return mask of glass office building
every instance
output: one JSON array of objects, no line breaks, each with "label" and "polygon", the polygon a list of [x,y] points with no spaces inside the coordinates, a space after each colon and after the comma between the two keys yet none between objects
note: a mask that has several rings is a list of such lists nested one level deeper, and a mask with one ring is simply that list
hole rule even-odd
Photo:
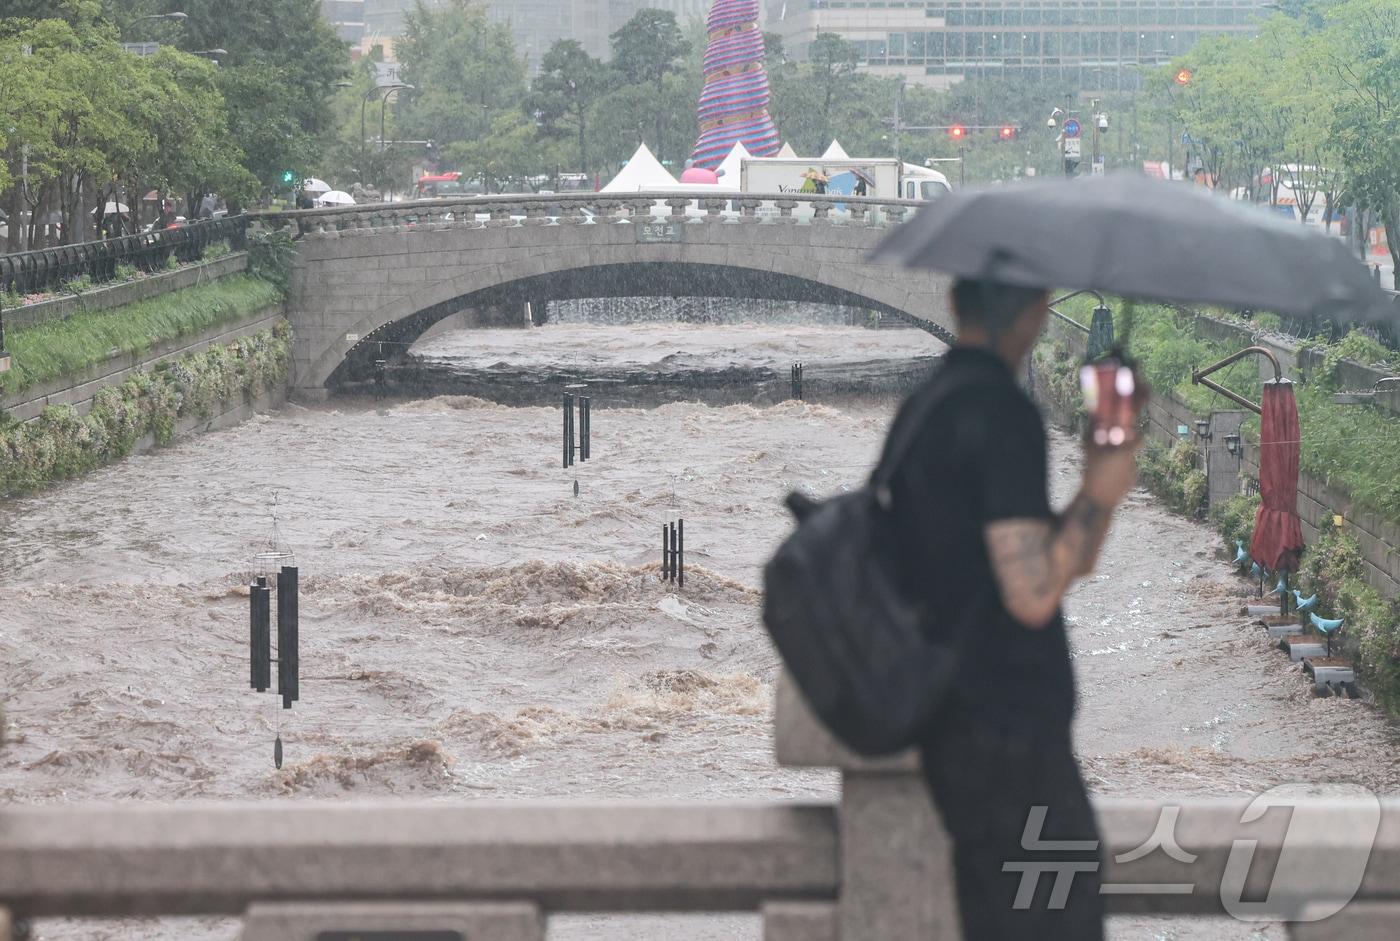
[{"label": "glass office building", "polygon": [[767,29],[783,36],[788,55],[802,59],[818,32],[836,33],[856,45],[867,68],[878,74],[903,75],[907,81],[945,87],[966,77],[1002,75],[1032,79],[1053,72],[1078,72],[1077,80],[1084,86],[1112,87],[1121,80],[1116,73],[1143,63],[1159,62],[1188,50],[1203,35],[1227,32],[1252,32],[1265,12],[1260,3],[1241,0],[769,0]]}]

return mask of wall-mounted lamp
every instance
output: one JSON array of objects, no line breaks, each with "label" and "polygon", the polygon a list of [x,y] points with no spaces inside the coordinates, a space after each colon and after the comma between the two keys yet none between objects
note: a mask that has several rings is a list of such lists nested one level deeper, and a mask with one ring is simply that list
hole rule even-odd
[{"label": "wall-mounted lamp", "polygon": [[1224,442],[1228,453],[1233,456],[1239,455],[1241,450],[1241,437],[1237,434],[1229,434],[1224,437]]},{"label": "wall-mounted lamp", "polygon": [[1210,424],[1208,419],[1197,419],[1195,423],[1196,427],[1196,432],[1199,437],[1204,440],[1208,440],[1212,438],[1212,434],[1209,429]]}]

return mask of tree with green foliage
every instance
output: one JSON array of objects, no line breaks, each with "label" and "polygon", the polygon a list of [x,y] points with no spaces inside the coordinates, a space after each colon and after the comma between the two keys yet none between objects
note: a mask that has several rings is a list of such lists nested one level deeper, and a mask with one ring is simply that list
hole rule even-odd
[{"label": "tree with green foliage", "polygon": [[451,0],[429,7],[419,0],[406,18],[404,35],[396,46],[402,80],[415,88],[401,97],[397,106],[400,131],[409,137],[434,141],[435,148],[447,150],[458,144],[477,142],[488,137],[502,114],[520,111],[526,95],[526,70],[524,61],[517,55],[512,34],[505,24],[489,22],[482,8],[468,0]]},{"label": "tree with green foliage", "polygon": [[1400,271],[1400,7],[1390,0],[1349,0],[1327,9],[1324,39],[1342,96],[1335,107],[1332,129],[1346,166],[1348,190],[1353,201],[1378,213],[1384,225],[1392,259]]},{"label": "tree with green foliage", "polygon": [[[676,89],[684,86],[668,79],[682,69],[682,61],[694,48],[678,24],[673,12],[654,9],[642,9],[610,37],[614,68],[629,86],[651,89],[651,113],[655,133],[653,144],[659,159],[666,153],[668,138],[666,134],[667,116],[673,114],[677,103]],[[694,98],[689,103],[689,119],[693,126]],[[688,147],[688,142],[679,146]]]},{"label": "tree with green foliage", "polygon": [[240,0],[235,14],[226,0],[160,0],[158,12],[184,11],[190,17],[179,26],[183,50],[223,49],[215,81],[227,104],[229,129],[246,154],[246,165],[268,191],[282,190],[281,176],[288,170],[306,176],[318,164],[331,123],[330,100],[347,72],[347,51],[321,12],[318,0]]},{"label": "tree with green foliage", "polygon": [[857,84],[851,80],[859,61],[859,52],[853,44],[834,33],[818,33],[810,46],[809,61],[815,93],[816,105],[814,133],[808,140],[813,152],[820,153],[832,140],[832,110],[838,95],[849,95]]},{"label": "tree with green foliage", "polygon": [[527,107],[537,117],[546,131],[552,133],[568,132],[570,123],[577,137],[577,171],[587,175],[591,168],[588,133],[591,111],[613,84],[614,74],[604,63],[592,56],[576,40],[559,40],[552,45],[541,62],[541,72],[535,79]]},{"label": "tree with green foliage", "polygon": [[559,169],[563,155],[556,141],[540,137],[533,121],[518,109],[498,114],[488,133],[476,139],[457,142],[448,147],[446,157],[452,165],[458,167],[469,177],[481,180],[488,192],[528,191],[531,178],[553,176]]}]

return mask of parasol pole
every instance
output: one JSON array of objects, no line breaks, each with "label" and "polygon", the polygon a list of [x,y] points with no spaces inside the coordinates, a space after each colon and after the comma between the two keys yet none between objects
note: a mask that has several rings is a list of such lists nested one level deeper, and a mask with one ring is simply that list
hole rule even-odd
[{"label": "parasol pole", "polygon": [[1271,350],[1261,346],[1250,346],[1227,357],[1201,370],[1193,371],[1192,378],[1193,384],[1200,384],[1261,416],[1263,407],[1205,377],[1236,362],[1250,354],[1260,355],[1268,359],[1273,366],[1276,382],[1282,381],[1282,370],[1277,358]]}]

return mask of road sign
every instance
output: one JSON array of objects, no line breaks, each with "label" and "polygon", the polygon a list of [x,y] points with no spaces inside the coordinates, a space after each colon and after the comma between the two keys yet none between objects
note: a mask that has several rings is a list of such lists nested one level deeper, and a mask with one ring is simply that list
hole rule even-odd
[{"label": "road sign", "polygon": [[1065,141],[1064,155],[1068,158],[1079,158],[1081,155],[1081,139],[1077,137],[1068,137]]},{"label": "road sign", "polygon": [[1079,120],[1074,118],[1065,119],[1063,126],[1064,134],[1067,139],[1076,139],[1080,137],[1081,131],[1081,126]]}]

